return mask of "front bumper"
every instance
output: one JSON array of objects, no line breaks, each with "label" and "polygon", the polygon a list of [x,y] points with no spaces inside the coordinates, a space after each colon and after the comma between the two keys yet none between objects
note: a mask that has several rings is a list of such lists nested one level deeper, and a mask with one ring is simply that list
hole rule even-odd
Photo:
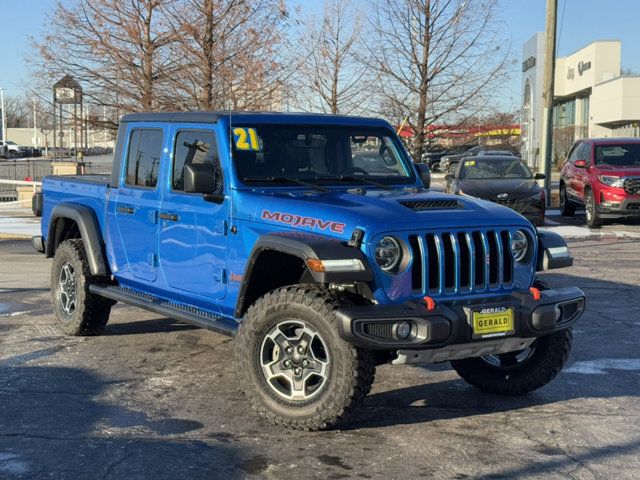
[{"label": "front bumper", "polygon": [[636,197],[626,198],[622,198],[620,202],[615,199],[609,199],[605,197],[604,201],[601,201],[599,207],[599,213],[602,218],[615,218],[633,216],[640,216],[640,198]]},{"label": "front bumper", "polygon": [[[398,351],[399,355],[405,355],[407,360],[399,363],[431,361],[443,361],[452,359],[486,355],[488,346],[492,354],[521,349],[536,338],[565,329],[574,324],[584,311],[586,302],[584,293],[577,287],[541,291],[540,299],[535,300],[530,293],[517,293],[488,300],[450,302],[438,305],[430,311],[425,305],[415,302],[398,305],[370,305],[341,308],[337,312],[339,334],[346,342],[371,350]],[[474,338],[471,323],[474,310],[507,307],[513,308],[514,331],[506,337]],[[404,321],[411,324],[411,335],[406,339],[398,339],[395,328]]]}]

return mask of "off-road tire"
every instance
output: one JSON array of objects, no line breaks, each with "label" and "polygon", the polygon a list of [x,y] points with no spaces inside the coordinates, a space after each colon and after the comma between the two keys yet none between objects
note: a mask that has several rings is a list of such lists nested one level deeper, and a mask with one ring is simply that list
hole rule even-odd
[{"label": "off-road tire", "polygon": [[514,396],[526,394],[547,384],[561,371],[567,360],[570,352],[572,341],[572,331],[571,327],[561,331],[538,338],[532,345],[534,349],[532,355],[521,364],[509,368],[493,366],[481,358],[471,358],[452,361],[451,363],[456,372],[469,384],[485,392]]},{"label": "off-road tire", "polygon": [[568,199],[565,185],[561,183],[559,193],[560,208],[560,212],[563,217],[574,217],[576,209],[576,205],[574,204]]},{"label": "off-road tire", "polygon": [[600,228],[602,224],[602,219],[600,215],[598,203],[597,205],[596,201],[595,196],[592,190],[585,191],[585,217],[586,223],[589,228]]},{"label": "off-road tire", "polygon": [[570,327],[564,330],[538,338],[532,345],[534,349],[532,355],[522,363],[509,368],[493,366],[481,358],[474,358],[452,361],[451,363],[456,372],[469,384],[485,392],[514,396],[526,394],[547,384],[561,371],[567,360],[571,349],[572,339],[572,328]]},{"label": "off-road tire", "polygon": [[[353,305],[353,298],[318,286],[304,284],[280,288],[264,295],[249,308],[244,318],[235,341],[235,366],[242,388],[256,411],[272,423],[293,429],[316,430],[329,428],[340,422],[360,404],[371,389],[375,373],[374,357],[369,351],[353,346],[342,340],[338,334],[335,311],[342,307]],[[287,319],[296,319],[304,322],[318,331],[328,347],[331,363],[325,386],[312,400],[296,404],[295,401],[285,401],[273,392],[261,370],[260,359],[261,346],[266,335],[276,324]]]},{"label": "off-road tire", "polygon": [[[107,285],[108,281],[106,277],[95,276],[91,274],[82,239],[70,239],[61,243],[56,250],[51,271],[51,289],[53,308],[60,325],[66,334],[74,336],[97,335],[103,332],[108,321],[113,301],[89,292],[89,286],[93,284]],[[60,297],[61,287],[60,283],[62,267],[67,264],[71,265],[75,273],[75,308],[70,314],[65,311]]]}]

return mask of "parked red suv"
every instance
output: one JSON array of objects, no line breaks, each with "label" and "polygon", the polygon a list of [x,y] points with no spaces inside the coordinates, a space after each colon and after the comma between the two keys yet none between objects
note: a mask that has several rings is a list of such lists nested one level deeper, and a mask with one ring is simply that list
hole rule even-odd
[{"label": "parked red suv", "polygon": [[597,139],[583,139],[574,144],[562,168],[559,189],[561,215],[572,217],[577,206],[584,205],[587,225],[593,228],[599,227],[604,219],[634,216],[640,216],[640,138],[601,138]]}]

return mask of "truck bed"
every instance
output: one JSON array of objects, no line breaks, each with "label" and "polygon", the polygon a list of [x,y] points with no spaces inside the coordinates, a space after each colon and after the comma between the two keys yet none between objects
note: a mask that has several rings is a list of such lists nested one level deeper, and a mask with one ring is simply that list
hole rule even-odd
[{"label": "truck bed", "polygon": [[104,224],[106,209],[106,200],[110,179],[110,175],[98,175],[47,176],[43,180],[42,190],[43,194],[43,213],[41,227],[41,234],[45,239],[48,233],[49,221],[53,208],[60,202],[84,205],[92,209],[95,213],[101,229],[104,231]]}]

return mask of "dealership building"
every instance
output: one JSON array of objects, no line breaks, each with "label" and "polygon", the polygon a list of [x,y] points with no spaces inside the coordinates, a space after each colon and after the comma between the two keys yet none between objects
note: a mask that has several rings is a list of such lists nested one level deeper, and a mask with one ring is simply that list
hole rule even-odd
[{"label": "dealership building", "polygon": [[[616,40],[603,40],[593,42],[569,56],[557,58],[555,75],[554,140],[554,155],[563,156],[575,139],[591,137],[619,137],[640,136],[640,76],[621,75],[621,42]],[[521,124],[522,156],[532,167],[540,167],[542,161],[540,157],[543,124],[544,33],[537,33],[524,44],[522,54],[522,85],[523,99]]]}]

